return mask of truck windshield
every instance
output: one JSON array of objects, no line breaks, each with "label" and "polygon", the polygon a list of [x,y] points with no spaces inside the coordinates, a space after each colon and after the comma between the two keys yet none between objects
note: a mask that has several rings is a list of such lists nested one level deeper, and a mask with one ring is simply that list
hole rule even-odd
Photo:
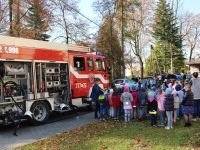
[{"label": "truck windshield", "polygon": [[105,71],[105,64],[103,59],[96,59],[95,63],[96,65],[96,70],[99,71]]}]

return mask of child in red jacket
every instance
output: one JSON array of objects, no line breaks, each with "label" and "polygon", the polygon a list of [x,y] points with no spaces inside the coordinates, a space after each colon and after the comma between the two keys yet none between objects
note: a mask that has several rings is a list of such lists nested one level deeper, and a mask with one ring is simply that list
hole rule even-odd
[{"label": "child in red jacket", "polygon": [[116,121],[120,120],[119,119],[119,115],[121,104],[120,99],[121,95],[117,88],[114,88],[114,90],[111,96],[112,97],[110,97],[112,102],[110,103],[112,103],[113,115],[113,119]]},{"label": "child in red jacket", "polygon": [[131,93],[133,97],[133,101],[132,104],[133,109],[132,118],[136,118],[135,119],[139,116],[137,115],[138,103],[138,93],[137,88],[133,87],[132,86],[132,90]]}]

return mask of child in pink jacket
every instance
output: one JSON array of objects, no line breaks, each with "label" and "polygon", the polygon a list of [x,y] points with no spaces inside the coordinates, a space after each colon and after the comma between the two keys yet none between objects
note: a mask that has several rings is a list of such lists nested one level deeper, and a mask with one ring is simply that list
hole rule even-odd
[{"label": "child in pink jacket", "polygon": [[165,114],[165,111],[164,106],[165,96],[163,91],[161,90],[163,89],[159,89],[158,91],[157,98],[158,108],[158,112],[160,120],[160,126],[164,126],[164,121],[165,119],[164,120],[165,116],[164,118]]}]

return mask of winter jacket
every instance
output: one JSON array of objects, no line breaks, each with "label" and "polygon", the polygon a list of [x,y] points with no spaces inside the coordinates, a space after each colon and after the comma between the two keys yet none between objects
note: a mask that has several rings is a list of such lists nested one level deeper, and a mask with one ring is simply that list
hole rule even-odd
[{"label": "winter jacket", "polygon": [[165,98],[163,94],[159,95],[158,94],[157,99],[158,107],[159,111],[164,111],[165,109],[164,108],[164,104]]},{"label": "winter jacket", "polygon": [[147,104],[148,98],[147,94],[145,90],[142,89],[138,91],[138,101],[139,107],[144,106]]},{"label": "winter jacket", "polygon": [[170,95],[166,95],[165,102],[164,103],[164,107],[166,111],[173,111],[174,109],[174,97],[171,93]]},{"label": "winter jacket", "polygon": [[98,84],[94,84],[93,89],[92,87],[92,91],[90,97],[92,98],[92,102],[93,100],[97,105],[98,101],[98,97],[103,94],[105,93],[103,91]]},{"label": "winter jacket", "polygon": [[157,111],[157,102],[154,98],[154,100],[150,102],[151,101],[148,101],[147,110],[148,112]]},{"label": "winter jacket", "polygon": [[179,92],[178,90],[179,103],[182,103],[184,95],[184,93],[181,89]]},{"label": "winter jacket", "polygon": [[133,99],[132,95],[128,92],[124,92],[121,96],[121,99],[120,99],[123,104],[123,108],[126,109],[132,109],[132,105],[131,105],[133,101]]},{"label": "winter jacket", "polygon": [[193,101],[194,96],[192,91],[190,90],[188,91],[186,91],[182,102],[182,105],[187,106],[193,106],[194,104],[194,99]]},{"label": "winter jacket", "polygon": [[114,93],[116,92],[112,93],[111,99],[112,101],[112,106],[118,108],[121,106],[121,100],[120,102],[121,94],[119,93]]},{"label": "winter jacket", "polygon": [[200,78],[193,78],[192,81],[192,91],[194,95],[194,100],[196,100],[200,99]]},{"label": "winter jacket", "polygon": [[136,91],[132,91],[134,92],[131,92],[133,99],[132,105],[134,109],[135,108],[138,107],[138,92]]}]

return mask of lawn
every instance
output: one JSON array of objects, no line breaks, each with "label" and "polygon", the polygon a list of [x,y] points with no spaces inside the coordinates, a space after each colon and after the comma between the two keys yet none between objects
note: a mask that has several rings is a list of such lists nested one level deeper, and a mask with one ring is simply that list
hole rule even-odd
[{"label": "lawn", "polygon": [[144,149],[167,149],[165,150],[174,149],[200,149],[200,121],[193,123],[192,127],[189,128],[183,127],[183,120],[177,122],[172,130],[165,130],[164,127],[150,128],[148,121],[138,122],[134,122],[127,124],[122,123],[124,122],[119,122],[107,121],[103,122],[97,121],[76,129],[57,135],[48,138],[22,147],[17,148],[17,150],[68,150],[66,149],[75,150],[121,150]]}]

